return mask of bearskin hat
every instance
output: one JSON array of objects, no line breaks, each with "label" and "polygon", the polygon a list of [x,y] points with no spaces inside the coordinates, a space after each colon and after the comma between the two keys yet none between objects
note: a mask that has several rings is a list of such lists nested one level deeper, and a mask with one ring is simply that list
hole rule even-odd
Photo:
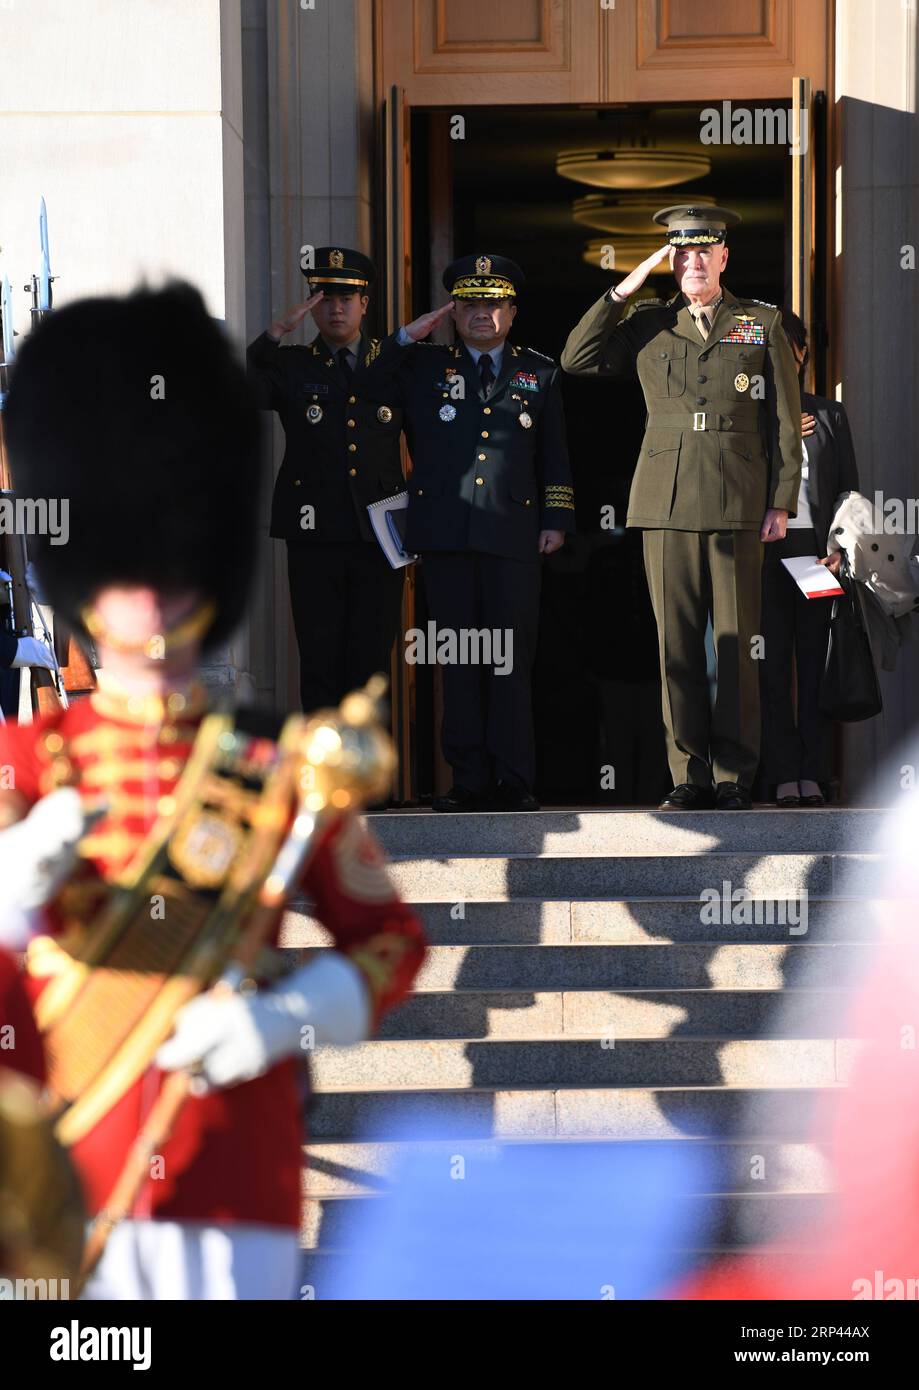
[{"label": "bearskin hat", "polygon": [[244,373],[221,327],[208,314],[200,294],[188,284],[173,283],[158,291],[143,288],[126,297],[80,300],[49,315],[26,340],[15,360],[4,414],[13,481],[19,498],[67,500],[69,533],[63,545],[49,535],[29,536],[29,549],[46,600],[81,631],[80,612],[96,591],[108,585],[144,585],[173,590],[196,589],[216,603],[216,616],[204,642],[211,648],[226,640],[241,620],[253,572],[261,460],[259,419]]}]

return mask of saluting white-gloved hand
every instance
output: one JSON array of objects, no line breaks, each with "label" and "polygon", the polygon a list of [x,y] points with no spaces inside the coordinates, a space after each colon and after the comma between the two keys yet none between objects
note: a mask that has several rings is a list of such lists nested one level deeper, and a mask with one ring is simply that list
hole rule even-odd
[{"label": "saluting white-gloved hand", "polygon": [[272,988],[245,996],[219,990],[211,991],[191,1001],[178,1013],[175,1032],[158,1051],[155,1063],[166,1070],[192,1069],[211,1087],[226,1087],[253,1079],[284,1057],[310,1051],[316,1043],[343,1046],[360,1042],[368,1036],[371,1015],[368,991],[360,971],[342,953],[330,949]]},{"label": "saluting white-gloved hand", "polygon": [[22,949],[36,930],[32,917],[34,911],[49,901],[72,871],[77,861],[77,845],[91,822],[76,790],[72,788],[60,788],[39,801],[22,820],[0,832],[0,942],[14,949]]},{"label": "saluting white-gloved hand", "polygon": [[36,667],[52,670],[57,669],[57,664],[53,653],[46,643],[33,637],[18,638],[16,653],[11,664],[12,668]]}]

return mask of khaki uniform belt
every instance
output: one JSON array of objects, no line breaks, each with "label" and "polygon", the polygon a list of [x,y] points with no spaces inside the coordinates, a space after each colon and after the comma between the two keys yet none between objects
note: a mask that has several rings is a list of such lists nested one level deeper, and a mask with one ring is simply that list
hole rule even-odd
[{"label": "khaki uniform belt", "polygon": [[680,429],[687,432],[711,431],[728,432],[759,432],[759,413],[758,408],[753,411],[744,410],[742,406],[739,411],[729,414],[707,411],[663,413],[657,410],[647,419],[646,429],[662,428],[671,429]]}]

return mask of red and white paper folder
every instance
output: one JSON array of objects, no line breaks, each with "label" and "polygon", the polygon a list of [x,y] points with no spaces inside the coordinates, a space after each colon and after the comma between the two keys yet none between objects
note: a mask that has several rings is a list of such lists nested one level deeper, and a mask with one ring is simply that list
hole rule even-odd
[{"label": "red and white paper folder", "polygon": [[845,591],[828,568],[818,563],[817,555],[783,558],[782,562],[806,598],[811,599],[837,596]]}]

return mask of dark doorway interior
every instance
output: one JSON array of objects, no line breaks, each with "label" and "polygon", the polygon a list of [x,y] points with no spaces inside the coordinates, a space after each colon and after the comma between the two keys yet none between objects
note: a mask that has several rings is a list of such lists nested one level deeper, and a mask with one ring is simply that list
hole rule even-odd
[{"label": "dark doorway interior", "polygon": [[[465,111],[464,139],[445,139],[448,115],[416,110],[412,122],[413,311],[436,307],[431,301],[432,263],[445,244],[444,217],[455,255],[481,250],[510,256],[523,266],[528,280],[514,327],[514,340],[558,359],[571,326],[624,270],[604,271],[584,262],[585,244],[596,237],[615,244],[617,237],[575,221],[573,201],[601,190],[570,181],[556,173],[556,155],[565,150],[642,145],[709,156],[712,170],[705,178],[647,191],[662,208],[698,192],[739,211],[745,220],[731,240],[725,283],[736,293],[782,303],[789,253],[790,159],[784,145],[700,145],[700,106],[650,109],[476,108]],[[544,805],[654,805],[669,786],[661,722],[656,630],[644,580],[639,533],[623,530],[629,487],[643,432],[644,408],[639,386],[565,378],[564,393],[577,505],[577,533],[544,567],[540,638],[534,681],[539,796]],[[447,158],[452,166],[450,207],[432,208],[431,161]],[[418,692],[419,740],[432,725],[432,689],[420,682]],[[668,297],[675,291],[672,276],[649,279],[647,293]],[[430,790],[431,760],[419,747],[419,791]]]}]

